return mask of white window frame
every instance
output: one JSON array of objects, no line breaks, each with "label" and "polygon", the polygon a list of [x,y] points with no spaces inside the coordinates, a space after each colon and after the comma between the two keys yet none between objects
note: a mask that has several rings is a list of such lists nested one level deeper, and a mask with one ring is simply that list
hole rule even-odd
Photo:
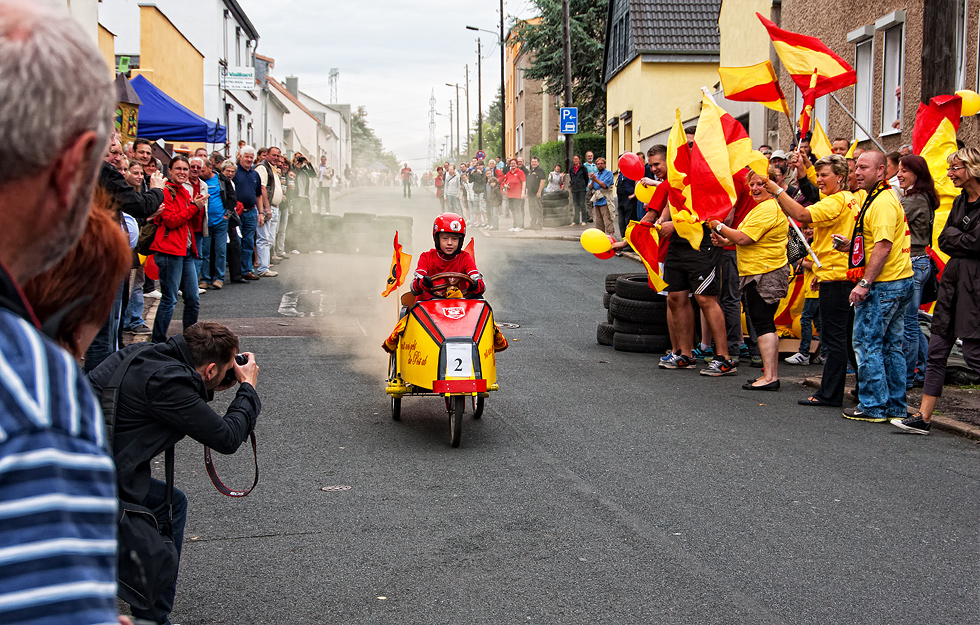
[{"label": "white window frame", "polygon": [[[868,25],[848,33],[847,38],[848,43],[854,44],[854,67],[857,74],[857,81],[854,87],[853,112],[859,123],[870,131],[872,124],[874,97],[874,72],[875,46],[874,37],[875,31],[873,25]],[[870,138],[857,123],[853,123],[852,136],[861,142]],[[859,107],[859,97],[863,97],[866,105],[866,111],[861,111]],[[865,49],[865,54],[858,56],[861,49]]]},{"label": "white window frame", "polygon": [[[904,104],[907,98],[904,81],[905,57],[905,22],[906,12],[902,10],[897,10],[875,21],[875,30],[881,32],[883,37],[882,45],[881,108],[881,130],[879,137],[902,133],[903,128],[893,129],[891,125],[898,118],[904,125]],[[900,38],[898,45],[899,64],[897,70],[890,68],[889,40],[896,33]],[[888,102],[895,100],[895,90],[900,85],[903,90],[901,99],[894,106],[895,111],[890,111],[891,107]]]},{"label": "white window frame", "polygon": [[956,65],[955,90],[961,90],[966,88],[967,41],[967,22],[968,0],[956,0],[957,4],[956,29],[955,35],[954,52]]}]

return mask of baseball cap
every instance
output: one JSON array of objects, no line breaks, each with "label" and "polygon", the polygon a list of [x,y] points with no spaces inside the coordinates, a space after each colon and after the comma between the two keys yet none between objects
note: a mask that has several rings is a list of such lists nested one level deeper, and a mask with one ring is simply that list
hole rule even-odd
[{"label": "baseball cap", "polygon": [[785,151],[781,150],[774,150],[770,157],[770,160],[775,159],[780,159],[787,160],[787,155]]}]

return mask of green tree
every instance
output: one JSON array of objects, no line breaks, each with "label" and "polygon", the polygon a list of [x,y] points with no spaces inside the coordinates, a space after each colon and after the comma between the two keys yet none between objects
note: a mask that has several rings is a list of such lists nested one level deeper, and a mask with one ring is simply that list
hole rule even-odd
[{"label": "green tree", "polygon": [[[580,131],[604,133],[605,111],[605,94],[601,80],[602,74],[603,47],[608,0],[570,0],[570,27],[573,105],[578,107]],[[532,24],[524,20],[516,20],[514,26],[515,39],[523,48],[533,53],[533,63],[525,72],[526,78],[542,81],[544,90],[550,95],[562,97],[564,92],[563,38],[561,0],[532,0],[541,18],[540,24]]]},{"label": "green tree", "polygon": [[[496,95],[484,114],[483,119],[483,149],[486,153],[488,158],[497,158],[501,149],[501,122],[502,120],[500,91],[499,87]],[[470,146],[478,146],[478,134],[475,129],[471,135]],[[473,120],[473,128],[477,127],[478,120]],[[472,150],[475,156],[476,149]]]},{"label": "green tree", "polygon": [[370,168],[376,162],[380,162],[391,169],[396,170],[400,169],[399,161],[393,153],[384,149],[382,142],[373,129],[368,126],[367,118],[368,114],[364,106],[358,106],[356,110],[352,115],[351,128],[351,140],[352,160],[354,167]]}]

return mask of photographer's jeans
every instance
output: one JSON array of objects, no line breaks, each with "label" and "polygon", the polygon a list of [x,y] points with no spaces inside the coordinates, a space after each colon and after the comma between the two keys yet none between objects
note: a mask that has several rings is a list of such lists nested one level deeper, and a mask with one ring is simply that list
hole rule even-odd
[{"label": "photographer's jeans", "polygon": [[156,252],[155,261],[159,269],[159,281],[162,295],[154,323],[151,340],[155,343],[166,342],[168,329],[174,312],[178,291],[182,291],[183,303],[183,326],[184,330],[198,321],[199,301],[197,268],[194,256],[189,253],[185,256],[177,256]]},{"label": "photographer's jeans", "polygon": [[242,212],[240,216],[241,222],[241,270],[243,274],[253,272],[253,253],[255,246],[258,211],[256,207]]},{"label": "photographer's jeans", "polygon": [[[136,608],[132,609],[133,616],[139,618],[163,624],[170,625],[169,615],[173,608],[177,579],[155,600],[154,610],[140,610]],[[179,564],[185,528],[188,502],[186,497],[179,489],[174,488],[173,492],[172,523],[172,537],[177,552]],[[166,488],[165,482],[155,479],[151,479],[148,496],[144,504],[161,523],[165,524],[170,515],[167,507]]]},{"label": "photographer's jeans", "polygon": [[906,394],[906,364],[903,344],[905,313],[913,294],[913,278],[873,283],[864,301],[855,305],[855,315],[853,327],[853,345],[857,359],[859,386],[859,405],[863,412],[874,417],[896,417],[905,418],[907,409]]},{"label": "photographer's jeans", "polygon": [[[200,280],[209,284],[216,280],[224,281],[224,269],[226,265],[226,258],[228,238],[228,220],[224,217],[216,224],[209,224],[209,235],[202,238],[200,248],[202,261],[200,275]],[[212,250],[214,255],[214,271],[212,276]]]},{"label": "photographer's jeans", "polygon": [[929,343],[918,324],[918,313],[922,297],[923,286],[930,277],[931,271],[931,263],[928,256],[921,256],[912,260],[913,276],[913,295],[905,314],[905,326],[903,343],[906,361],[906,387],[911,388],[916,378],[916,368],[920,371],[918,381],[924,380]]}]

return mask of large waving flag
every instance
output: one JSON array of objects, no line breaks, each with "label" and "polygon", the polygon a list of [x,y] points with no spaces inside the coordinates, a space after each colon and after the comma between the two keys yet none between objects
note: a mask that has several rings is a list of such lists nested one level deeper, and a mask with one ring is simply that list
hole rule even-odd
[{"label": "large waving flag", "polygon": [[790,115],[788,105],[784,94],[780,86],[771,61],[767,60],[754,65],[743,67],[719,67],[719,73],[725,96],[728,100],[738,101],[757,102],[775,111]]},{"label": "large waving flag", "polygon": [[[796,33],[779,28],[774,22],[756,13],[768,32],[778,56],[793,80],[806,98],[808,89],[812,91],[812,98],[815,99],[839,89],[855,84],[857,75],[852,67],[817,38]],[[817,78],[811,87],[811,79],[815,74]]]},{"label": "large waving flag", "polygon": [[691,167],[691,149],[687,146],[686,134],[682,123],[679,109],[675,109],[675,123],[668,138],[667,151],[667,160],[668,172],[667,176],[668,192],[668,204],[673,225],[678,234],[690,243],[693,248],[699,249],[704,232],[697,214],[694,210],[689,176]]},{"label": "large waving flag", "polygon": [[665,290],[667,286],[662,277],[660,266],[660,242],[659,233],[654,224],[647,222],[630,221],[624,237],[639,255],[647,271],[649,287],[660,293]]},{"label": "large waving flag", "polygon": [[398,240],[398,234],[396,230],[394,237],[393,245],[394,247],[392,264],[386,288],[382,294],[383,298],[387,296],[403,284],[411,265],[412,256],[402,252],[402,247]]},{"label": "large waving flag", "polygon": [[927,163],[940,199],[940,205],[935,212],[932,242],[932,250],[941,268],[949,258],[938,249],[938,237],[945,226],[954,199],[959,193],[947,176],[947,156],[957,150],[956,136],[960,120],[962,99],[956,95],[933,97],[927,105],[920,102],[913,131],[913,152],[922,156]]}]

